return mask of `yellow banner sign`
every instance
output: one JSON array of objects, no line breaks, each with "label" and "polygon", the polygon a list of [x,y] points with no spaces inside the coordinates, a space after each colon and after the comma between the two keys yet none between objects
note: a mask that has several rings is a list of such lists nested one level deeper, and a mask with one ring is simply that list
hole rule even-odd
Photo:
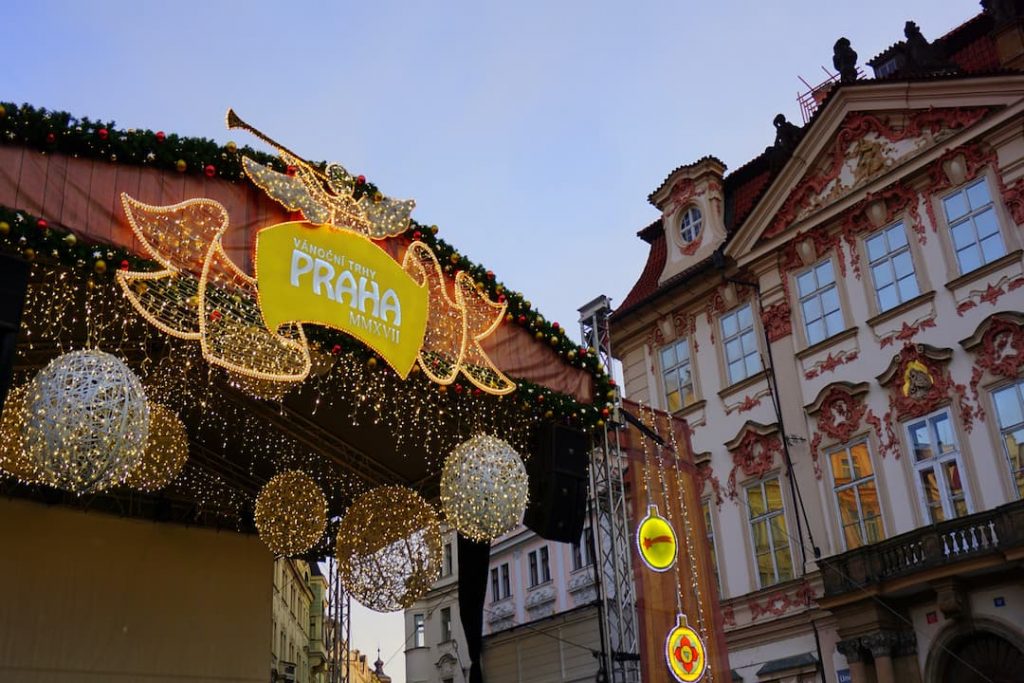
[{"label": "yellow banner sign", "polygon": [[334,328],[350,334],[374,350],[404,379],[412,369],[424,339],[428,315],[428,293],[425,285],[418,284],[389,254],[365,237],[354,232],[305,222],[288,222],[260,230],[256,240],[256,270],[260,308],[266,326],[273,332],[286,323],[312,323]]}]

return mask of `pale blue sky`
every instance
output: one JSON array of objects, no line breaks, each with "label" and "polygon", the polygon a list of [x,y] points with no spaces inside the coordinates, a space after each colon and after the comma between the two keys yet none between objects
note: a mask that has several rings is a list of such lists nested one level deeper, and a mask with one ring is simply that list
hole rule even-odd
[{"label": "pale blue sky", "polygon": [[[634,234],[658,216],[645,199],[672,168],[712,153],[736,169],[773,141],[772,117],[780,111],[799,124],[798,75],[818,83],[839,35],[848,36],[862,63],[902,37],[903,22],[914,18],[931,40],[980,11],[977,1],[962,0],[735,2],[367,2],[92,1],[88,3],[7,0],[0,12],[5,27],[0,68],[0,97],[138,127],[252,143],[246,134],[223,129],[227,106],[308,158],[339,161],[377,183],[386,194],[417,199],[416,219],[441,226],[441,236],[529,297],[546,317],[575,329],[576,307],[603,293],[620,302],[642,269],[647,248]],[[401,616],[371,619],[362,609],[354,614],[353,643],[375,658],[378,641],[387,660],[402,647]],[[386,666],[397,683],[405,682],[401,654]]]}]

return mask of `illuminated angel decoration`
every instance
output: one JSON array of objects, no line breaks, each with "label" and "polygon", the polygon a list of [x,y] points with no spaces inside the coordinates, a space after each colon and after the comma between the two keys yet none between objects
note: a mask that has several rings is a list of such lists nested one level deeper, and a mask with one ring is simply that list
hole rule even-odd
[{"label": "illuminated angel decoration", "polygon": [[223,250],[222,238],[229,226],[227,211],[220,203],[207,199],[194,199],[164,207],[146,205],[122,193],[122,202],[133,232],[144,248],[164,269],[152,272],[118,271],[117,280],[133,307],[149,322],[168,335],[183,339],[198,340],[207,361],[228,371],[244,386],[260,383],[297,383],[305,379],[310,370],[311,358],[302,327],[296,323],[273,333],[264,326],[257,302],[256,280],[240,269]]},{"label": "illuminated angel decoration", "polygon": [[414,200],[395,200],[376,193],[362,193],[356,198],[357,179],[338,163],[331,163],[322,170],[295,154],[237,116],[230,108],[227,113],[228,128],[240,128],[248,131],[277,149],[281,159],[294,173],[280,173],[247,157],[242,158],[243,167],[249,178],[269,196],[291,211],[300,211],[309,222],[352,230],[376,241],[404,233],[408,228],[411,213],[415,206]]}]

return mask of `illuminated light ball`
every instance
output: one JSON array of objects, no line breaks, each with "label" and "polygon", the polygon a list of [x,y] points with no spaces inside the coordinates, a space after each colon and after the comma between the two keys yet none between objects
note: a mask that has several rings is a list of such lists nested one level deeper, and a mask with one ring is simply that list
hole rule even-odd
[{"label": "illuminated light ball", "polygon": [[187,164],[184,159],[180,159],[176,161],[175,167],[178,172],[185,172],[187,168]]},{"label": "illuminated light ball", "polygon": [[230,141],[226,143],[226,149],[229,153],[233,154],[237,152],[237,145],[234,141]]},{"label": "illuminated light ball", "polygon": [[310,550],[321,538],[327,526],[327,502],[323,491],[313,478],[301,470],[290,470],[278,474],[271,478],[259,493],[256,500],[254,517],[259,536],[275,555],[290,557]]},{"label": "illuminated light ball", "polygon": [[130,472],[124,482],[130,488],[148,492],[160,490],[175,480],[183,468],[188,458],[188,436],[185,426],[175,413],[162,405],[149,402],[150,419],[147,441],[142,458]]},{"label": "illuminated light ball", "polygon": [[339,526],[336,549],[340,582],[352,597],[367,608],[380,612],[393,612],[408,608],[423,595],[440,576],[441,537],[438,517],[433,507],[415,491],[401,486],[381,486],[363,494],[349,507]]},{"label": "illuminated light ball", "polygon": [[0,416],[0,472],[27,483],[35,482],[38,478],[33,460],[27,454],[24,447],[24,428],[25,422],[27,385],[11,388],[5,401],[2,416]]},{"label": "illuminated light ball", "polygon": [[477,541],[492,541],[512,529],[521,521],[528,497],[528,476],[520,455],[505,441],[487,434],[479,434],[457,446],[448,457],[443,468],[440,486],[442,505],[448,523],[465,536]]},{"label": "illuminated light ball", "polygon": [[213,178],[216,174],[216,170],[215,166],[211,164],[207,164],[204,168],[204,174],[208,177]]},{"label": "illuminated light ball", "polygon": [[147,442],[150,414],[144,390],[138,377],[122,360],[108,353],[93,349],[66,353],[53,360],[29,382],[26,403],[25,449],[34,461],[41,482],[76,493],[98,491],[123,482],[142,457]]}]

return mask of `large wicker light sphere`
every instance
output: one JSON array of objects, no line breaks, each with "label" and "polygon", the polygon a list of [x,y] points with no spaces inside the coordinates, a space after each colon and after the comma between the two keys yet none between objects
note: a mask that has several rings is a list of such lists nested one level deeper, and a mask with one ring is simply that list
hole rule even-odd
[{"label": "large wicker light sphere", "polygon": [[255,523],[260,537],[275,555],[290,557],[307,551],[319,541],[325,530],[327,522],[327,505],[324,493],[314,479],[300,469],[280,473],[271,478],[258,494],[255,506]]},{"label": "large wicker light sphere", "polygon": [[132,370],[117,357],[98,350],[81,350],[59,356],[36,375],[29,385],[26,402],[25,448],[35,463],[40,481],[55,487],[78,493],[102,490],[122,482],[142,457],[148,435],[149,409],[141,382]]},{"label": "large wicker light sphere", "polygon": [[425,593],[440,575],[441,538],[439,521],[434,508],[415,491],[401,486],[383,486],[365,493],[352,504],[341,521],[337,537],[337,558],[340,578],[343,586],[362,605],[379,612],[391,612],[406,609]]},{"label": "large wicker light sphere", "polygon": [[126,478],[125,485],[138,490],[149,492],[160,490],[172,482],[180,473],[188,458],[188,436],[185,426],[173,411],[157,403],[149,402],[150,418],[148,437],[143,456]]},{"label": "large wicker light sphere", "polygon": [[27,385],[22,385],[11,389],[4,403],[3,412],[0,422],[0,472],[26,483],[34,482],[38,479],[33,461],[27,454],[24,447],[24,433]]},{"label": "large wicker light sphere", "polygon": [[506,442],[496,437],[485,434],[478,434],[457,446],[446,460],[441,477],[441,499],[447,522],[465,536],[477,541],[493,540],[512,529],[521,521],[528,497],[528,479],[525,467],[519,454]]}]

